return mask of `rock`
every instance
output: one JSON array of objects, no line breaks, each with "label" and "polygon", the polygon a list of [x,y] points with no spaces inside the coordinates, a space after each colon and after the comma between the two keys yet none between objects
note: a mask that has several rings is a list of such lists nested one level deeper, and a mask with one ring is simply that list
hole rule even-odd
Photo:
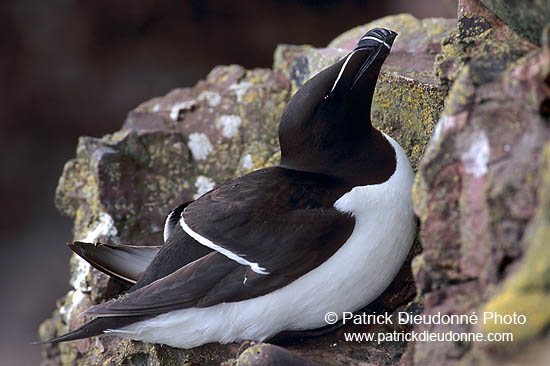
[{"label": "rock", "polygon": [[246,349],[239,357],[237,362],[237,366],[275,366],[279,365],[296,366],[313,366],[317,364],[283,348],[271,344],[259,343],[261,344],[256,344]]},{"label": "rock", "polygon": [[[275,53],[273,70],[246,70],[239,66],[217,67],[195,87],[178,89],[147,102],[130,112],[121,130],[101,138],[82,137],[78,144],[76,158],[66,164],[56,195],[57,208],[74,219],[74,235],[77,240],[152,245],[161,243],[164,217],[176,204],[195,198],[225,180],[278,162],[277,124],[287,99],[309,78],[347,53],[365,30],[379,25],[399,32],[390,55],[381,72],[372,107],[373,124],[396,139],[403,146],[417,172],[413,194],[415,209],[421,223],[420,235],[405,266],[389,288],[364,312],[407,312],[418,315],[523,312],[529,320],[523,328],[493,323],[470,325],[419,324],[413,325],[365,325],[349,324],[327,334],[310,337],[299,334],[272,340],[278,345],[248,343],[224,345],[210,344],[187,351],[108,336],[44,347],[44,365],[90,364],[105,365],[141,364],[162,365],[176,364],[227,365],[268,362],[280,356],[302,364],[395,365],[422,365],[491,364],[544,358],[549,326],[549,271],[548,252],[550,164],[549,126],[550,108],[550,51],[548,45],[542,49],[525,40],[477,0],[459,0],[459,19],[418,19],[404,14],[381,19],[343,33],[325,48],[281,45]],[[124,289],[74,256],[71,260],[71,291],[62,299],[52,317],[40,326],[41,339],[48,339],[83,324],[82,309],[120,293]],[[417,332],[510,332],[519,340],[512,345],[463,342],[345,341],[345,334],[406,334],[412,329]]]},{"label": "rock", "polygon": [[501,19],[512,29],[526,39],[533,43],[540,45],[542,32],[544,26],[550,23],[550,5],[547,0],[532,0],[528,1],[516,0],[481,0],[481,2]]},{"label": "rock", "polygon": [[442,40],[442,52],[437,55],[435,65],[436,75],[445,83],[454,81],[462,67],[468,65],[476,70],[473,81],[475,85],[487,82],[501,74],[511,62],[521,57],[534,48],[533,44],[524,40],[492,13],[476,0],[460,0],[459,5],[457,28]]},{"label": "rock", "polygon": [[540,159],[540,174],[541,180],[537,195],[539,202],[534,217],[527,227],[522,243],[525,248],[524,257],[517,270],[506,278],[500,290],[483,307],[484,312],[503,314],[519,314],[525,316],[525,324],[520,319],[516,323],[504,324],[493,319],[481,327],[485,333],[500,333],[509,332],[513,334],[514,340],[513,347],[495,342],[489,346],[498,349],[501,353],[508,354],[509,350],[516,353],[518,348],[528,346],[547,330],[550,324],[550,263],[550,143],[547,139],[542,149]]},{"label": "rock", "polygon": [[[414,259],[413,267],[418,291],[422,298],[425,314],[478,314],[481,318],[485,311],[511,314],[515,311],[528,317],[527,325],[513,327],[497,326],[491,322],[468,325],[421,324],[414,327],[415,332],[428,331],[434,333],[485,331],[483,333],[513,331],[515,342],[485,348],[481,342],[411,342],[403,359],[406,365],[455,365],[461,362],[480,365],[500,364],[504,353],[509,361],[507,350],[517,351],[541,339],[548,328],[548,282],[550,267],[546,249],[540,247],[549,224],[544,219],[544,194],[540,192],[548,173],[545,153],[550,137],[548,114],[542,111],[550,99],[550,51],[515,43],[516,35],[504,41],[479,14],[463,14],[459,19],[455,47],[463,40],[468,28],[480,32],[467,51],[469,59],[457,68],[457,75],[445,103],[445,110],[437,125],[429,147],[420,165],[413,190],[415,210],[421,220],[421,238],[423,253]],[[464,54],[444,50],[446,54],[461,58]]]}]

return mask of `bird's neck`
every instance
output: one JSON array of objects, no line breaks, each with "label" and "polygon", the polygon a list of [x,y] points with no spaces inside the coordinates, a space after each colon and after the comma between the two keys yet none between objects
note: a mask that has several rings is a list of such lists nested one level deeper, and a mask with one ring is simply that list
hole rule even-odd
[{"label": "bird's neck", "polygon": [[394,148],[381,132],[371,127],[369,132],[356,139],[340,141],[338,147],[325,150],[321,149],[305,149],[290,156],[282,156],[280,166],[285,168],[328,175],[342,180],[353,186],[369,185],[382,183],[391,177],[396,167],[396,154]]}]

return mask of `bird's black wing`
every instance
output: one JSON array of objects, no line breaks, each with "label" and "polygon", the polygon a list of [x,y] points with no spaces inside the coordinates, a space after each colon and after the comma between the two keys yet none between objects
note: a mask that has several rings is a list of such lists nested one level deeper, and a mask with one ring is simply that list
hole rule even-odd
[{"label": "bird's black wing", "polygon": [[[149,314],[158,314],[172,310],[194,307],[207,307],[223,302],[235,302],[260,296],[286,285],[320,265],[339,249],[351,234],[354,226],[353,218],[334,209],[333,203],[350,188],[333,178],[289,170],[277,167],[257,171],[224,184],[203,196],[186,207],[182,214],[185,224],[197,234],[217,245],[213,252],[192,262],[172,273],[120,298],[89,309],[87,314],[102,316],[131,316]],[[251,263],[257,263],[259,270],[233,259],[234,254]]]},{"label": "bird's black wing", "polygon": [[353,219],[335,209],[332,204],[349,189],[339,180],[327,176],[279,168],[271,168],[257,171],[229,182],[206,194],[183,210],[182,215],[182,226],[187,226],[186,232],[204,245],[212,245],[214,249],[250,267],[259,274],[284,273],[290,271],[290,266],[300,268],[298,272],[305,272],[317,266],[334,253],[347,238],[353,226]]}]

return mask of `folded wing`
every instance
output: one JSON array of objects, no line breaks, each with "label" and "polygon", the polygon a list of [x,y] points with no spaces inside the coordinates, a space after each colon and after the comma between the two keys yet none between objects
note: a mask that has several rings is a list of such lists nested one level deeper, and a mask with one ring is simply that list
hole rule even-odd
[{"label": "folded wing", "polygon": [[[250,173],[246,179],[241,178],[231,181],[208,193],[186,207],[181,215],[183,222],[197,235],[214,243],[217,249],[164,277],[150,283],[119,298],[89,309],[86,314],[107,317],[150,315],[192,307],[208,307],[219,303],[240,301],[260,296],[284,286],[320,265],[337,251],[345,242],[353,230],[355,219],[332,208],[334,201],[349,188],[335,179],[279,168],[270,168]],[[235,255],[266,270],[256,272],[253,267],[235,259]]]}]

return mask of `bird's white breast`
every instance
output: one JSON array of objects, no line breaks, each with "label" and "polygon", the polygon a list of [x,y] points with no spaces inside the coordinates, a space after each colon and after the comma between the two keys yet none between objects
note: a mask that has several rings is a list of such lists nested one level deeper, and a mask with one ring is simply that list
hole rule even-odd
[{"label": "bird's white breast", "polygon": [[206,308],[193,308],[175,311],[110,332],[131,338],[185,348],[190,348],[210,342],[225,343],[245,339],[264,340],[284,330],[297,330],[317,328],[327,325],[324,320],[326,312],[334,312],[341,315],[345,311],[355,311],[366,305],[379,296],[395,277],[407,255],[414,238],[415,220],[412,209],[411,194],[413,171],[407,158],[400,146],[390,137],[386,136],[396,151],[397,162],[396,171],[386,182],[376,185],[355,187],[334,203],[336,209],[353,215],[356,221],[354,230],[344,245],[323,264],[286,286],[260,297],[233,303],[224,303]]}]

